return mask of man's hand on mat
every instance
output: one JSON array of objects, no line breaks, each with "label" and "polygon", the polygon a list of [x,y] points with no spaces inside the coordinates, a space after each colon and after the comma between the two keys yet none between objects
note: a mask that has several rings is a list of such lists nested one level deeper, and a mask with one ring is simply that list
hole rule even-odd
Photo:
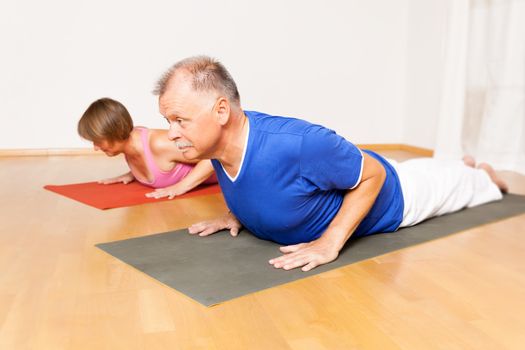
[{"label": "man's hand on mat", "polygon": [[176,196],[181,195],[187,192],[187,190],[182,188],[182,187],[177,184],[164,188],[159,188],[152,192],[146,194],[146,197],[151,198],[159,199],[160,198],[168,197],[168,199],[172,199]]},{"label": "man's hand on mat", "polygon": [[127,184],[134,181],[134,177],[130,172],[123,175],[117,177],[100,180],[97,182],[100,184],[111,184],[120,183]]},{"label": "man's hand on mat", "polygon": [[188,228],[189,234],[197,234],[200,236],[207,236],[217,232],[224,229],[229,229],[232,236],[237,236],[239,231],[242,226],[240,222],[230,213],[213,220],[200,222],[192,225]]},{"label": "man's hand on mat", "polygon": [[302,271],[308,271],[320,265],[328,263],[334,260],[338,257],[339,251],[331,244],[322,240],[322,238],[320,238],[311,242],[280,247],[281,252],[286,253],[283,256],[269,260],[269,263],[273,265],[276,268],[281,268],[285,270],[289,270],[302,266]]}]

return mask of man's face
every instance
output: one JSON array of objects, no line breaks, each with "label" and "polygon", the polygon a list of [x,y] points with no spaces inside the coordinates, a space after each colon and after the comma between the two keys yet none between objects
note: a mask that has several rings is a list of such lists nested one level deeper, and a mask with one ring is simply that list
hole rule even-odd
[{"label": "man's face", "polygon": [[114,142],[106,140],[100,140],[102,141],[97,141],[93,142],[93,146],[95,151],[102,151],[108,156],[112,157],[122,153],[122,143],[120,142]]},{"label": "man's face", "polygon": [[188,78],[184,76],[176,76],[169,84],[167,91],[160,97],[159,101],[160,113],[166,118],[170,125],[168,135],[169,139],[175,142],[178,148],[183,154],[186,159],[206,159],[213,158],[216,149],[220,138],[221,127],[217,120],[216,109],[217,96],[215,93],[199,92],[194,91]]}]

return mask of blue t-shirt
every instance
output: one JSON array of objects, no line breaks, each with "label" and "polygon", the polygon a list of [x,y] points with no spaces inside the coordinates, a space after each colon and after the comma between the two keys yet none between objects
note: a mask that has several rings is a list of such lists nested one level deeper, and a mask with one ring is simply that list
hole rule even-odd
[{"label": "blue t-shirt", "polygon": [[[363,162],[363,155],[357,147],[333,131],[321,126],[297,119],[273,116],[251,111],[245,111],[249,124],[248,138],[244,156],[237,175],[234,179],[230,178],[218,160],[211,160],[228,207],[238,220],[257,237],[283,244],[292,244],[312,241],[321,236],[340,209],[346,191],[357,186],[360,182]],[[361,236],[381,232],[391,232],[397,229],[402,221],[403,209],[403,199],[398,177],[393,167],[382,157],[371,151],[364,151],[379,161],[386,169],[386,179],[375,203],[365,218],[354,232],[353,236]]]}]

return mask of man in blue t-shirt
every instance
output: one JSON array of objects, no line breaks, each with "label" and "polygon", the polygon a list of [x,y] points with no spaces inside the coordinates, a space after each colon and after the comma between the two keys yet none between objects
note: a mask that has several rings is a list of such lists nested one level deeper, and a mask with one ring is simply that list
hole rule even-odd
[{"label": "man in blue t-shirt", "polygon": [[[234,237],[243,226],[260,238],[274,241],[283,245],[280,249],[284,255],[269,261],[274,267],[288,269],[300,267],[305,271],[334,260],[350,236],[361,236],[374,233],[395,231],[413,210],[406,210],[403,193],[410,193],[410,183],[418,181],[407,181],[407,191],[403,190],[396,169],[382,157],[370,151],[363,151],[333,131],[301,120],[242,110],[239,95],[234,81],[222,64],[208,57],[201,56],[186,59],[174,65],[159,81],[156,92],[159,96],[160,113],[170,122],[169,138],[174,141],[187,159],[211,159],[230,212],[219,219],[191,225],[189,233],[205,236],[227,228]],[[420,218],[412,220],[409,224],[417,223]]]},{"label": "man in blue t-shirt", "polygon": [[372,193],[367,193],[374,204],[354,231],[353,237],[379,232],[390,232],[396,230],[402,220],[403,202],[400,186],[395,170],[381,156],[369,151],[362,151],[334,132],[319,125],[314,125],[302,120],[273,116],[244,110],[246,133],[243,153],[236,173],[229,173],[218,159],[211,160],[229,208],[238,220],[257,237],[286,245],[313,241],[321,237],[341,208],[345,195],[371,177],[369,173],[362,174],[365,161],[376,165],[378,179]]}]

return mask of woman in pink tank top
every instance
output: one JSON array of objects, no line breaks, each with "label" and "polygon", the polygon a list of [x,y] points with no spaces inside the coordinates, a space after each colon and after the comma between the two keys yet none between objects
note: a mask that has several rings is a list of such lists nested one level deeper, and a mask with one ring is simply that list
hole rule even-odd
[{"label": "woman in pink tank top", "polygon": [[122,183],[126,184],[136,180],[157,190],[145,195],[152,198],[174,197],[190,190],[202,183],[213,183],[217,182],[211,162],[207,160],[196,161],[186,160],[181,152],[167,136],[167,130],[149,129],[142,127],[135,127],[127,109],[120,102],[107,98],[102,98],[92,103],[84,113],[78,123],[78,132],[81,137],[92,142],[95,150],[101,150],[109,156],[124,155],[130,171],[120,176],[99,181],[103,184]]}]

